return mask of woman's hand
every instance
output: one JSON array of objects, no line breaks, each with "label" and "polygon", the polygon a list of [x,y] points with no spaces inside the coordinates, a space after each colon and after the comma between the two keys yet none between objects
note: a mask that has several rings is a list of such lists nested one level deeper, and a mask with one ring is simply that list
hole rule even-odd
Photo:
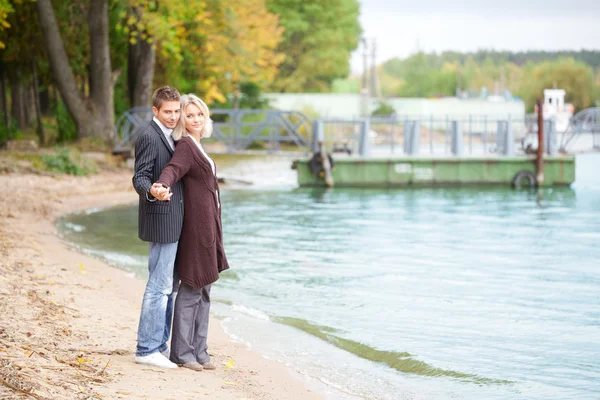
[{"label": "woman's hand", "polygon": [[170,188],[163,185],[159,183],[154,183],[150,189],[150,194],[158,200],[163,201],[167,201],[171,199],[172,193],[170,190]]}]

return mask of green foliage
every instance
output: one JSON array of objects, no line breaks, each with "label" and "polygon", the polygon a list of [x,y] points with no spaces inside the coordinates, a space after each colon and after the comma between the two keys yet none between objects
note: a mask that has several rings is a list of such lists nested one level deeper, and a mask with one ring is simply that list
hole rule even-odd
[{"label": "green foliage", "polygon": [[55,106],[55,110],[57,130],[57,142],[62,143],[69,142],[74,140],[78,137],[77,133],[77,129],[76,125],[66,107],[64,103],[59,100]]},{"label": "green foliage", "polygon": [[566,90],[566,96],[565,101],[573,104],[576,110],[580,110],[592,106],[597,98],[598,90],[595,85],[593,71],[591,67],[582,62],[577,61],[571,58],[566,58],[555,61],[546,61],[536,65],[530,63],[525,67],[524,78],[521,86],[517,94],[525,100],[529,110],[533,110],[533,106],[537,98],[543,98],[543,89],[551,88],[555,86]]},{"label": "green foliage", "polygon": [[[7,20],[8,15],[14,11],[14,9],[8,0],[0,0],[0,31],[10,28],[10,24]],[[4,49],[6,44],[0,41],[0,49]]]},{"label": "green foliage", "polygon": [[16,121],[11,118],[10,126],[6,126],[4,116],[0,113],[0,146],[3,146],[5,142],[9,140],[20,139],[22,134],[22,132],[18,129]]},{"label": "green foliage", "polygon": [[576,51],[532,51],[516,52],[504,51],[480,50],[473,53],[442,52],[440,56],[446,61],[456,61],[463,63],[470,58],[479,63],[489,60],[494,64],[511,63],[521,67],[531,62],[536,64],[548,61],[554,61],[559,59],[570,58],[587,64],[593,68],[600,68],[600,52],[584,50]]},{"label": "green foliage", "polygon": [[384,101],[379,101],[377,108],[372,112],[372,116],[389,116],[395,113],[395,110],[392,105]]},{"label": "green foliage", "polygon": [[[543,89],[555,87],[567,90],[567,100],[573,104],[577,110],[591,106],[600,96],[599,76],[594,76],[593,66],[600,63],[600,52],[535,52],[521,53],[480,51],[476,53],[467,53],[445,52],[440,54],[420,52],[402,60],[396,58],[384,62],[379,68],[382,91],[384,95],[407,97],[426,97],[453,96],[459,90],[474,93],[484,93],[504,95],[506,90],[523,99],[528,110],[532,110],[537,98],[543,96]],[[577,57],[556,58],[564,53],[573,54]],[[531,55],[531,61],[524,62]],[[589,60],[590,64],[586,64],[583,60]]]},{"label": "green foliage", "polygon": [[[263,97],[261,88],[258,84],[251,82],[245,82],[240,85],[240,92],[238,102],[238,108],[243,109],[266,109],[270,108],[269,99]],[[232,94],[227,97],[227,102],[215,102],[212,108],[225,108],[230,109],[234,108],[234,95]]]},{"label": "green foliage", "polygon": [[360,89],[360,85],[359,81],[349,78],[343,79],[337,79],[333,80],[332,85],[332,93],[358,93]]},{"label": "green foliage", "polygon": [[240,85],[240,91],[241,95],[240,100],[240,108],[263,109],[269,108],[269,100],[263,97],[261,89],[259,85],[255,83],[251,82],[245,82]]},{"label": "green foliage", "polygon": [[[321,114],[316,109],[309,105],[306,105],[301,108],[300,112],[310,121],[312,121],[321,117]],[[310,141],[311,136],[312,132],[312,126],[306,124],[302,124],[297,130],[300,135],[304,137],[305,140]],[[290,122],[294,125],[298,124],[301,120],[292,114],[287,117]]]},{"label": "green foliage", "polygon": [[302,113],[310,119],[313,120],[321,117],[321,113],[313,107],[309,105],[306,105],[301,108],[300,112]]},{"label": "green foliage", "polygon": [[114,102],[115,118],[117,119],[126,111],[130,108],[128,93],[127,84],[126,74],[121,74],[115,85],[114,92]]},{"label": "green foliage", "polygon": [[284,57],[276,51],[284,30],[278,23],[278,16],[268,11],[264,0],[246,0],[226,1],[212,0],[188,2],[140,0],[127,1],[133,9],[123,14],[123,18],[118,28],[123,32],[131,32],[130,40],[136,41],[140,39],[153,41],[156,47],[155,86],[167,84],[175,86],[184,93],[194,92],[209,104],[227,102],[227,95],[236,91],[243,82],[253,82],[262,86],[273,80]]},{"label": "green foliage", "polygon": [[97,173],[95,164],[91,161],[82,156],[80,152],[73,151],[67,148],[57,148],[55,154],[46,154],[42,155],[42,159],[47,170],[67,174],[79,176],[83,176]]},{"label": "green foliage", "polygon": [[250,150],[264,150],[268,147],[267,146],[266,142],[262,141],[253,141],[248,145],[247,149]]},{"label": "green foliage", "polygon": [[397,70],[397,75],[401,76],[404,82],[399,89],[398,95],[402,97],[423,97],[446,96],[454,95],[456,90],[457,74],[456,64],[447,63],[441,64],[434,56],[423,53],[417,53],[402,62],[392,66],[384,66],[384,70],[391,71]]},{"label": "green foliage", "polygon": [[[128,5],[127,2],[120,0],[109,0],[109,24],[110,52],[111,62],[113,69],[122,69],[124,72],[126,69],[128,54],[128,45],[129,35],[120,28],[121,27],[120,22],[124,13],[126,13]],[[118,97],[115,92],[115,103]],[[123,77],[120,76],[119,82]],[[120,75],[127,75],[123,73]]]},{"label": "green foliage", "polygon": [[285,59],[272,86],[276,91],[287,92],[318,92],[329,91],[332,81],[337,78],[346,78],[349,73],[349,64],[350,54],[357,46],[361,31],[359,20],[359,5],[357,0],[332,0],[325,2],[318,0],[267,0],[269,11],[279,15],[280,24],[285,28],[282,42],[279,46],[279,51],[285,54]]}]

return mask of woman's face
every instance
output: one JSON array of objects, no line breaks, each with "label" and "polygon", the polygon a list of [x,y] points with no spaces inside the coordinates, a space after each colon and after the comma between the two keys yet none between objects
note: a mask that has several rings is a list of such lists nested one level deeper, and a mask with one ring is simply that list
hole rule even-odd
[{"label": "woman's face", "polygon": [[190,104],[186,106],[184,116],[186,129],[192,133],[201,134],[204,128],[206,122],[206,118],[200,108],[194,104]]}]

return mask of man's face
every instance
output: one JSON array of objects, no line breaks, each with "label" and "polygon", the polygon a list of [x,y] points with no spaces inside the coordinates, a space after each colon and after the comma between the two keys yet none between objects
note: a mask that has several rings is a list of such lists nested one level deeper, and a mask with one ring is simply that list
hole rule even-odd
[{"label": "man's face", "polygon": [[154,115],[166,128],[170,129],[174,129],[180,117],[180,101],[165,101],[159,109],[152,107]]}]

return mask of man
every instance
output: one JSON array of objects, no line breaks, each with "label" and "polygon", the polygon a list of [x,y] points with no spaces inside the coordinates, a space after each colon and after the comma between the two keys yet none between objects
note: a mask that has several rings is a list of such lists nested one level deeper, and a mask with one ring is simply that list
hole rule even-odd
[{"label": "man", "polygon": [[167,190],[160,185],[152,183],[157,181],[163,168],[171,159],[175,146],[171,133],[180,119],[180,95],[176,89],[166,86],[156,89],[153,95],[153,119],[148,126],[140,132],[135,145],[135,163],[133,185],[139,196],[139,217],[138,226],[140,239],[149,242],[149,276],[143,299],[138,330],[138,338],[135,362],[165,368],[178,368],[169,359],[169,350],[167,344],[170,335],[173,312],[173,304],[176,293],[174,282],[174,264],[183,221],[183,189],[181,181],[171,187],[172,195],[170,201],[158,201],[157,198],[163,198]]}]

